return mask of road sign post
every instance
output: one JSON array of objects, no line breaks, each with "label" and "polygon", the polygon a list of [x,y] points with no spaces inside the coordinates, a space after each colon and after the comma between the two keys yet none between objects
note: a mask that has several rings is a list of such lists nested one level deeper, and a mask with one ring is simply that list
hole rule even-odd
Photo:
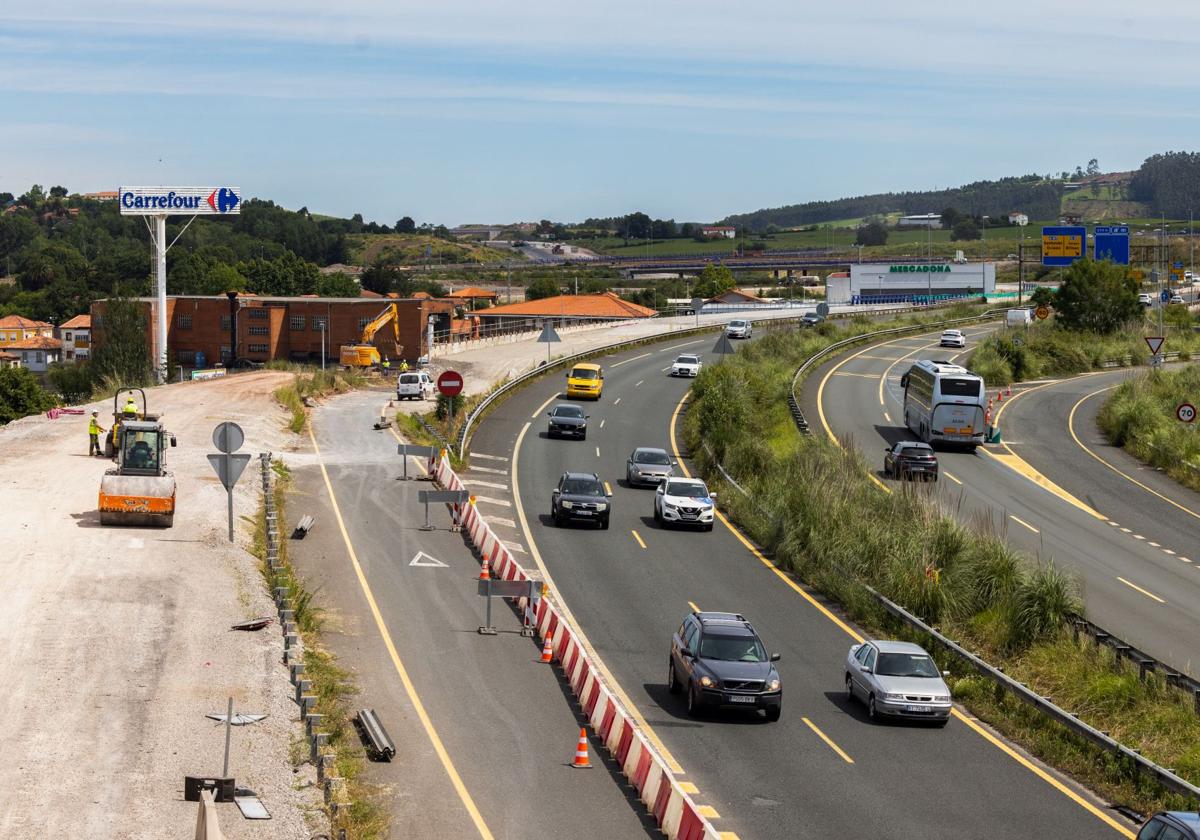
[{"label": "road sign post", "polygon": [[[431,531],[436,529],[430,522],[429,505],[433,503],[443,503],[462,506],[468,502],[470,495],[468,490],[450,490],[428,491],[418,491],[418,502],[425,504],[425,523],[419,530]],[[455,530],[459,525],[459,520],[455,516]]]},{"label": "road sign post", "polygon": [[[490,578],[485,580],[478,580],[478,595],[486,598],[486,608],[485,623],[477,629],[480,635],[497,635],[497,631],[492,624],[492,597],[524,598],[532,599],[535,581],[531,579],[519,580],[499,580]],[[522,635],[526,635],[527,622],[523,621]]]},{"label": "road sign post", "polygon": [[440,394],[447,396],[451,427],[453,428],[455,416],[455,398],[461,394],[464,386],[463,377],[457,372],[450,369],[441,373],[437,379],[436,386]]},{"label": "road sign post", "polygon": [[233,510],[233,489],[250,459],[250,454],[233,454],[244,444],[244,434],[240,426],[232,422],[222,422],[215,427],[212,434],[213,443],[222,454],[209,454],[207,457],[227,492],[228,534],[229,543],[234,541]]},{"label": "road sign post", "polygon": [[537,340],[538,343],[547,343],[547,364],[551,359],[551,344],[562,342],[553,325],[549,319],[543,322],[543,329]]},{"label": "road sign post", "polygon": [[406,481],[411,480],[407,467],[409,457],[419,457],[428,460],[432,458],[434,454],[434,448],[431,446],[427,446],[403,444],[398,444],[398,454],[402,457],[403,473],[400,479]]}]

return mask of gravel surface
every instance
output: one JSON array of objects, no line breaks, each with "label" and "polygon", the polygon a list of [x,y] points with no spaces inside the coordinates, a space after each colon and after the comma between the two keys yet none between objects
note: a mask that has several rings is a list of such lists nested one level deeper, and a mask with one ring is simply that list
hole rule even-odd
[{"label": "gravel surface", "polygon": [[[177,478],[177,511],[172,529],[100,527],[96,507],[100,478],[110,462],[87,456],[86,416],[30,417],[0,428],[0,542],[6,549],[0,556],[0,672],[6,680],[0,710],[6,733],[0,745],[0,837],[192,838],[197,805],[183,800],[183,776],[220,774],[225,730],[203,715],[224,710],[231,695],[237,711],[269,715],[261,724],[233,728],[230,775],[259,794],[272,816],[271,821],[247,822],[233,804],[218,805],[222,830],[227,838],[308,838],[316,829],[308,821],[319,800],[309,764],[293,773],[288,748],[302,733],[282,658],[282,639],[276,624],[253,634],[228,630],[231,623],[274,613],[254,559],[246,550],[260,494],[256,459],[251,462],[235,493],[237,544],[227,543],[225,494],[205,457],[214,450],[210,435],[216,423],[230,418],[247,432],[243,452],[279,451],[288,437],[271,393],[288,374],[263,372],[148,389],[150,412],[161,412],[179,447],[168,451],[166,462]],[[111,401],[96,406],[106,427],[111,419]]]}]

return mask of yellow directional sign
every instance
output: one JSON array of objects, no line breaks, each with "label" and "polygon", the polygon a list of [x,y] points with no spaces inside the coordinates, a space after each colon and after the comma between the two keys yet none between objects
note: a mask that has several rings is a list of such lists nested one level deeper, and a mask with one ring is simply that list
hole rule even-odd
[{"label": "yellow directional sign", "polygon": [[1080,235],[1047,234],[1043,236],[1042,250],[1044,258],[1072,259],[1082,257],[1084,249],[1084,237]]},{"label": "yellow directional sign", "polygon": [[1177,285],[1182,284],[1184,277],[1184,270],[1182,262],[1175,262],[1169,269],[1169,274],[1170,282]]}]

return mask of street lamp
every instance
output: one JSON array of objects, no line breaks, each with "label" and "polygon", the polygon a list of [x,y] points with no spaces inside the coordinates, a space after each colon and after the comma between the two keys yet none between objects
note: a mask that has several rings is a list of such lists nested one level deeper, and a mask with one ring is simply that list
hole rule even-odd
[{"label": "street lamp", "polygon": [[986,265],[987,261],[986,232],[987,222],[990,217],[987,215],[982,215],[982,225],[981,229],[982,243],[981,281],[981,292],[986,296]]},{"label": "street lamp", "polygon": [[321,367],[323,371],[326,366],[326,352],[325,329],[325,322],[323,318],[320,323],[321,339]]}]

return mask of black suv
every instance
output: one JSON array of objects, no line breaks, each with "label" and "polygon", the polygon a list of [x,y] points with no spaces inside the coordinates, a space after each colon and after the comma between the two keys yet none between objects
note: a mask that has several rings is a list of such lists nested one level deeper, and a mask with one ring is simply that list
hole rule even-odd
[{"label": "black suv", "polygon": [[768,721],[778,721],[781,711],[781,684],[779,675],[773,663],[779,661],[780,654],[768,655],[762,642],[752,626],[742,615],[722,612],[694,612],[686,617],[672,638],[668,675],[668,688],[673,695],[686,690],[688,714],[694,716],[706,708],[764,709]]},{"label": "black suv", "polygon": [[901,441],[890,447],[885,448],[884,473],[897,479],[911,479],[920,478],[938,480],[938,460],[935,452],[928,443],[909,441]]},{"label": "black suv", "polygon": [[610,520],[611,506],[609,501],[611,494],[607,493],[604,485],[595,473],[566,472],[562,474],[559,482],[552,494],[551,518],[555,526],[561,526],[564,522],[574,519],[598,522],[601,529],[608,529]]},{"label": "black suv", "polygon": [[549,420],[547,432],[548,437],[569,436],[578,437],[581,441],[586,439],[588,417],[580,406],[567,403],[558,403],[548,413]]}]

